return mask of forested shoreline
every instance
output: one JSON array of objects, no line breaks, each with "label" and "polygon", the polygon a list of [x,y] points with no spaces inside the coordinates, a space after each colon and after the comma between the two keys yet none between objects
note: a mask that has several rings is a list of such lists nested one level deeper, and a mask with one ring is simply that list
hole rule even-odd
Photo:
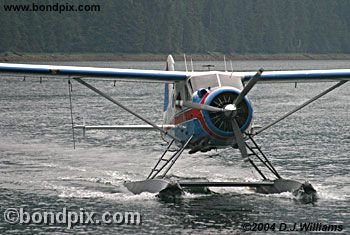
[{"label": "forested shoreline", "polygon": [[[215,56],[224,54],[228,56],[290,54],[298,55],[319,54],[350,54],[350,1],[342,0],[299,0],[289,1],[267,0],[222,0],[218,1],[206,0],[187,1],[183,0],[122,0],[88,1],[76,0],[69,3],[76,4],[99,4],[101,8],[99,12],[65,12],[61,13],[53,12],[5,12],[1,9],[0,19],[2,31],[0,35],[0,52],[2,56],[43,53],[82,54],[86,53],[113,54],[155,54],[159,55],[171,53],[180,54],[185,53]],[[27,3],[29,1],[16,1],[16,4]],[[0,1],[3,5],[14,1]],[[50,0],[44,4],[56,3]]]}]

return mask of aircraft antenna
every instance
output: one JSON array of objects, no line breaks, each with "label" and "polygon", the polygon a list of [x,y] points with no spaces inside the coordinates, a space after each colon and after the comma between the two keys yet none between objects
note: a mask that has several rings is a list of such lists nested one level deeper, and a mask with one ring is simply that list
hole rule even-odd
[{"label": "aircraft antenna", "polygon": [[226,56],[224,54],[224,62],[225,72],[227,72],[227,67],[226,60]]},{"label": "aircraft antenna", "polygon": [[68,88],[69,94],[70,110],[71,121],[72,129],[72,133],[73,145],[74,150],[75,148],[75,140],[74,123],[73,114],[72,97],[72,84],[70,80],[68,80]]},{"label": "aircraft antenna", "polygon": [[191,66],[192,72],[194,72],[193,61],[191,57]]},{"label": "aircraft antenna", "polygon": [[188,72],[187,64],[186,55],[185,53],[184,56],[184,60],[186,72]]}]

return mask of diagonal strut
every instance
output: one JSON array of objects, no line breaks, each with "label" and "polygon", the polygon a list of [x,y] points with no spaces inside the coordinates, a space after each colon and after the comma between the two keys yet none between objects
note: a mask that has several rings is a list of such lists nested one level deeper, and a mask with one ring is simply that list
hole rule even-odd
[{"label": "diagonal strut", "polygon": [[117,105],[128,112],[145,122],[150,125],[164,134],[181,143],[181,142],[178,138],[164,130],[160,127],[152,122],[144,118],[140,115],[136,113],[119,102],[93,86],[79,78],[72,78],[76,81],[90,89],[108,100]]},{"label": "diagonal strut", "polygon": [[344,80],[339,82],[333,86],[309,100],[297,107],[280,118],[256,131],[254,135],[258,135],[259,134],[265,130],[273,126],[279,122],[283,120],[289,116],[303,108],[313,102],[330,92],[335,89],[339,87],[347,82],[348,81]]}]

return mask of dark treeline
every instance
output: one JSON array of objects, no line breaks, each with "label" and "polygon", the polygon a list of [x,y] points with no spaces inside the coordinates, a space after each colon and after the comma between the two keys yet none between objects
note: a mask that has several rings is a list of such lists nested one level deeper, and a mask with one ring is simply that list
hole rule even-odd
[{"label": "dark treeline", "polygon": [[[60,14],[56,12],[4,12],[4,4],[32,4],[27,1],[8,1],[0,0],[1,5],[0,14],[0,52],[55,53],[197,53],[207,53],[218,52],[227,54],[268,53],[350,53],[350,1],[346,0],[199,0],[115,0],[94,1],[88,0],[72,1],[61,1],[64,4],[100,4],[100,12],[64,12]],[[61,3],[58,1],[32,1],[39,4]]]}]

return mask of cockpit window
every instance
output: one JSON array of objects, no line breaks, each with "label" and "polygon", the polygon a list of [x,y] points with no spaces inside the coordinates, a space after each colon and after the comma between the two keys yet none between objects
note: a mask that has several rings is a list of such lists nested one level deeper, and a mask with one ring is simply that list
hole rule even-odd
[{"label": "cockpit window", "polygon": [[190,78],[189,82],[191,87],[192,87],[193,91],[196,91],[200,89],[201,88],[206,88],[210,87],[211,88],[218,87],[219,85],[218,81],[217,76],[216,74],[210,74],[208,75],[194,76]]},{"label": "cockpit window", "polygon": [[219,75],[220,81],[221,86],[228,86],[237,87],[239,84],[240,78],[229,75],[223,74],[221,74]]},{"label": "cockpit window", "polygon": [[192,91],[193,92],[197,91],[202,88],[207,89],[208,87],[212,88],[226,86],[234,87],[241,90],[243,87],[241,80],[241,78],[236,76],[232,76],[231,74],[223,74],[217,73],[219,74],[211,74],[196,76],[192,76],[189,80],[189,86]]}]

